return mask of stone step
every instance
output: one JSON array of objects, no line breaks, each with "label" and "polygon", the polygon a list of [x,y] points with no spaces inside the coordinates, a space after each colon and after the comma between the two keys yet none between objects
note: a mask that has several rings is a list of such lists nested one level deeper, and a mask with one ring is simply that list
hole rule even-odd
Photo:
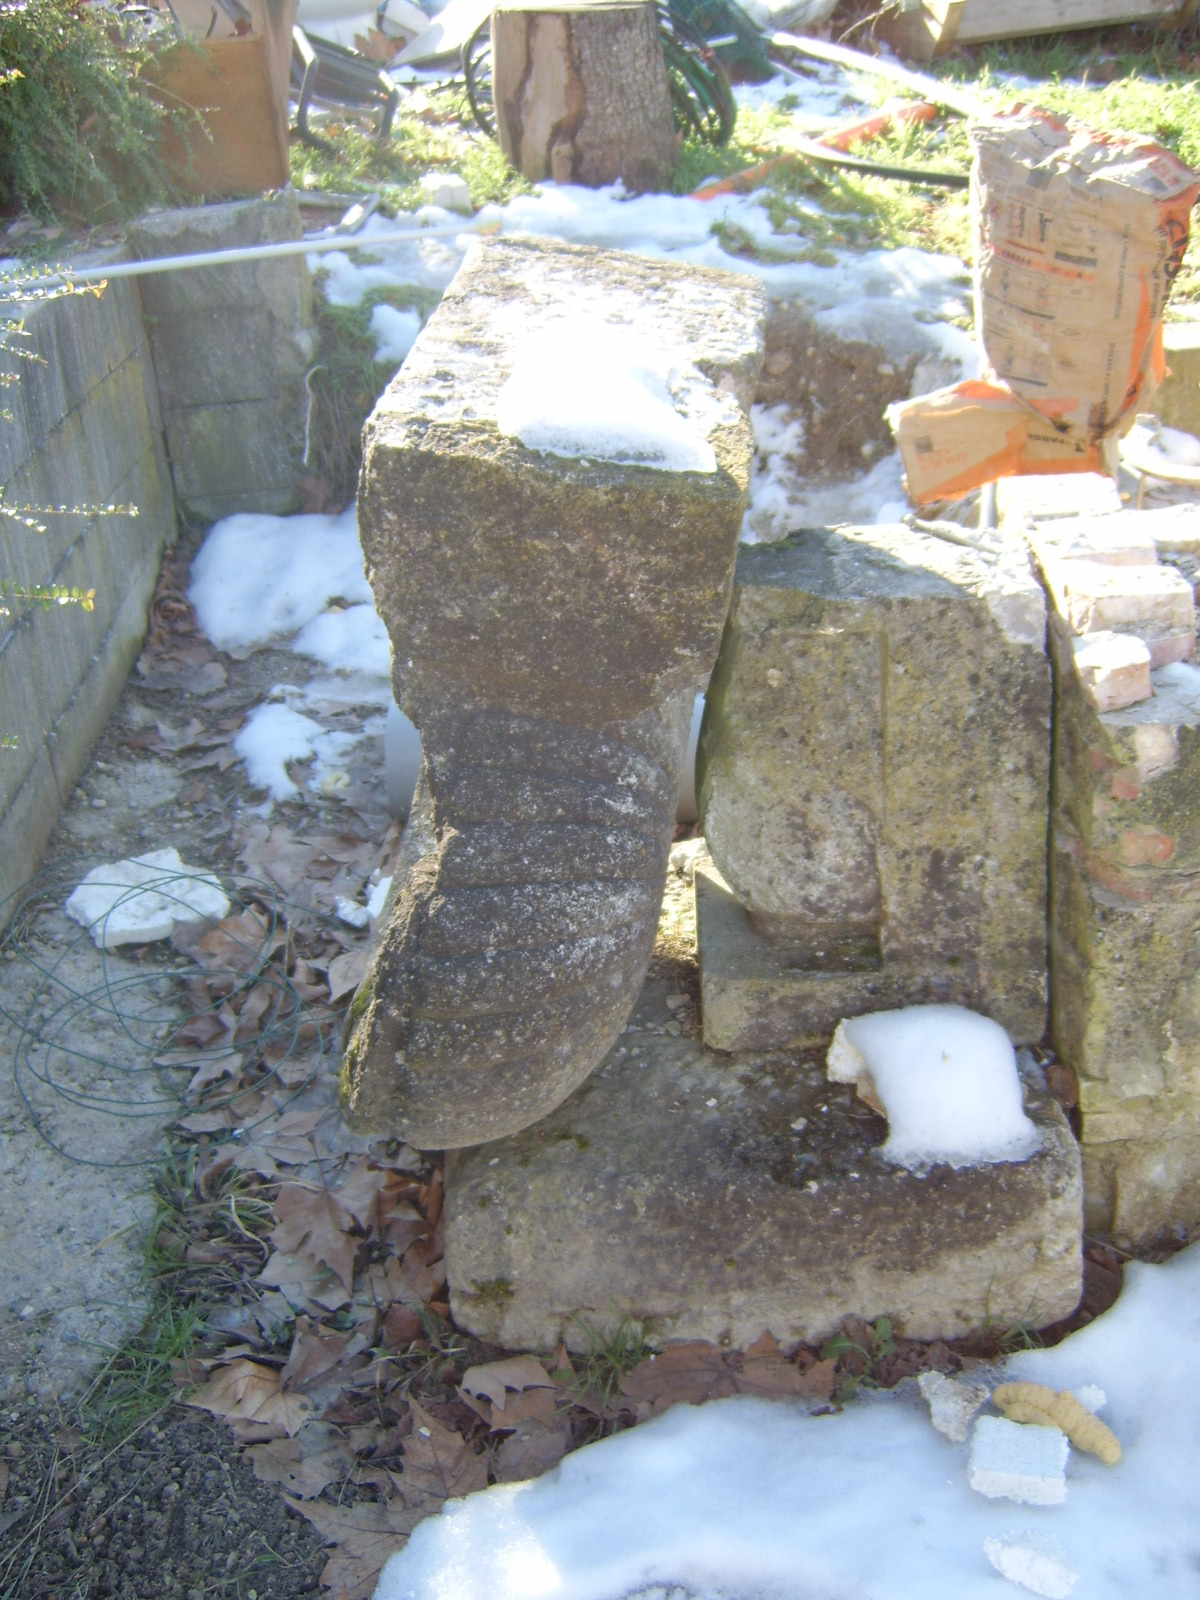
[{"label": "stone step", "polygon": [[821,1062],[793,1055],[713,1052],[697,1038],[673,1035],[667,978],[652,972],[630,1023],[600,1067],[572,1097],[534,1128],[449,1158],[446,1175],[446,1262],[453,1316],[460,1329],[510,1349],[588,1348],[588,1328],[600,1333],[629,1316],[655,1339],[700,1339],[745,1348],[767,1329],[781,1341],[821,1341],[848,1316],[890,1316],[898,1333],[926,1339],[1017,1323],[1043,1325],[1074,1310],[1081,1288],[1081,1183],[1078,1150],[1061,1110],[1043,1089],[1026,1085],[1026,1109],[1042,1136],[1041,1149],[1025,1161],[959,1169],[939,1164],[921,1178],[880,1158],[887,1123],[858,1102],[851,1086],[828,1083]]}]

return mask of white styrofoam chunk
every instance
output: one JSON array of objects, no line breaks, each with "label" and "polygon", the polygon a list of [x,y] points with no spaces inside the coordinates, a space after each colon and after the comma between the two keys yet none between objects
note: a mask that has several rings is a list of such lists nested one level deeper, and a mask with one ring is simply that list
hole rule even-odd
[{"label": "white styrofoam chunk", "polygon": [[1006,1498],[1026,1504],[1049,1505],[1061,1503],[1066,1497],[1065,1468],[1069,1452],[1069,1443],[1065,1434],[1058,1428],[1012,1422],[1001,1417],[984,1416],[977,1421],[972,1436],[967,1480],[971,1488],[990,1498]]},{"label": "white styrofoam chunk", "polygon": [[98,949],[113,949],[123,944],[150,942],[169,937],[176,924],[224,917],[231,904],[215,878],[201,869],[184,865],[175,848],[166,848],[92,869],[68,898],[65,909],[68,916],[88,930]]},{"label": "white styrofoam chunk", "polygon": [[1038,1148],[1039,1135],[1025,1114],[1015,1052],[1004,1030],[995,1021],[956,1005],[928,1005],[874,1013],[841,1021],[827,1055],[827,1074],[832,1081],[857,1082],[867,1074],[888,1118],[890,1136],[879,1152],[888,1160],[919,1172],[938,1162],[956,1167],[1025,1159]]},{"label": "white styrofoam chunk", "polygon": [[989,1561],[1005,1578],[1048,1600],[1067,1600],[1078,1581],[1078,1575],[1067,1563],[1064,1552],[1057,1540],[1047,1534],[1023,1530],[985,1539],[982,1547]]},{"label": "white styrofoam chunk", "polygon": [[714,473],[718,464],[708,434],[727,414],[729,403],[688,359],[687,351],[656,347],[630,329],[594,319],[568,318],[549,325],[517,346],[513,370],[497,395],[497,424],[502,434],[518,438],[525,447],[561,456],[651,467],[662,470]]}]

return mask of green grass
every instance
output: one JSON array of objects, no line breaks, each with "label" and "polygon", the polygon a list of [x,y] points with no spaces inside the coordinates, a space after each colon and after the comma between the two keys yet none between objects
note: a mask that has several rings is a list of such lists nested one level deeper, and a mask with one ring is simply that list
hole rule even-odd
[{"label": "green grass", "polygon": [[417,186],[428,171],[456,171],[465,179],[474,207],[494,202],[503,203],[532,187],[506,163],[497,144],[472,126],[464,95],[452,89],[423,99],[424,113],[400,106],[390,138],[382,144],[364,125],[352,120],[320,124],[320,131],[333,147],[323,151],[296,141],[291,148],[291,180],[298,189],[350,195],[378,195],[382,210],[390,214],[415,210],[421,202]]},{"label": "green grass", "polygon": [[580,1389],[601,1413],[615,1413],[620,1408],[620,1387],[623,1376],[655,1352],[643,1324],[625,1316],[603,1330],[595,1327],[576,1315],[572,1320],[584,1336],[587,1350],[576,1361]]}]

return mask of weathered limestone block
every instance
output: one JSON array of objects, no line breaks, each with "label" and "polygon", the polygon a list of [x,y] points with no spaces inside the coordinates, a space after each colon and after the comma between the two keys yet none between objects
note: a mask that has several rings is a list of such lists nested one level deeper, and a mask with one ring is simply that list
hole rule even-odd
[{"label": "weathered limestone block", "polygon": [[[145,275],[139,282],[150,336],[177,499],[194,516],[210,520],[242,510],[284,513],[297,509],[296,477],[301,470],[306,404],[305,376],[316,353],[310,275],[303,255]],[[266,198],[164,212],[141,220],[129,233],[130,252],[141,260],[301,239],[302,231],[296,196],[288,191]]]},{"label": "weathered limestone block", "polygon": [[[605,1054],[632,1008],[652,948],[673,825],[678,771],[696,681],[714,658],[728,599],[753,446],[746,416],[762,354],[763,293],[744,279],[583,248],[493,240],[474,250],[367,425],[358,521],[378,608],[391,633],[396,698],[422,732],[433,842],[394,899],[371,971],[354,1004],[343,1081],[353,1123],[402,1135],[421,1148],[473,1144],[524,1128],[562,1101]],[[583,317],[635,332],[643,347],[683,347],[708,384],[714,471],[678,471],[537,452],[498,430],[498,396],[530,338]]]},{"label": "weathered limestone block", "polygon": [[985,1326],[1020,1321],[1042,1325],[1074,1310],[1080,1294],[1081,1186],[1078,1149],[1060,1110],[1044,1091],[1026,1086],[1026,1109],[1042,1137],[1041,1149],[1025,1161],[956,1170],[940,1164],[922,1178],[884,1161],[877,1152],[887,1125],[856,1101],[852,1087],[828,1083],[822,1065],[779,1055],[740,1054],[732,1064],[693,1039],[671,1036],[666,982],[652,976],[626,1032],[593,1077],[539,1126],[479,1150],[456,1152],[446,1169],[446,1266],[456,1326],[513,1349],[586,1348],[587,1327],[604,1330],[625,1315],[646,1325],[657,1339],[706,1339],[745,1348],[768,1328],[781,1342],[824,1339],[849,1315],[893,1317],[898,1330],[919,1338],[954,1337]]},{"label": "weathered limestone block", "polygon": [[594,3],[505,0],[493,11],[491,25],[493,98],[498,137],[504,156],[529,179],[599,186],[621,179],[634,191],[665,189],[678,149],[656,8],[649,0],[604,0]]},{"label": "weathered limestone block", "polygon": [[1037,1040],[1044,1029],[1046,961],[1046,808],[1049,784],[1049,668],[1044,649],[1045,607],[1024,551],[1000,543],[985,552],[900,527],[812,531],[740,552],[732,611],[710,688],[698,755],[698,791],[706,838],[720,877],[697,875],[704,1037],[719,1049],[772,1048],[826,1041],[840,1016],[921,1001],[954,1000],[995,1017],[1018,1043]]},{"label": "weathered limestone block", "polygon": [[1078,1073],[1088,1226],[1140,1246],[1200,1221],[1200,805],[1200,669],[1182,662],[1152,673],[1154,698],[1103,713],[1093,708],[1072,666],[1071,640],[1056,618],[1050,634],[1056,663],[1051,926],[1051,1024],[1056,1050]]}]

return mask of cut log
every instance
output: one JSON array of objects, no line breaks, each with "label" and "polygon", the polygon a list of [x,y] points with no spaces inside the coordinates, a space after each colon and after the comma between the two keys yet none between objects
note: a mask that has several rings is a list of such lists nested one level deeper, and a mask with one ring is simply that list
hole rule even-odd
[{"label": "cut log", "polygon": [[492,75],[497,130],[503,154],[531,181],[571,182],[595,187],[621,179],[633,191],[663,189],[677,152],[669,89],[655,7],[649,0],[607,0],[548,8],[509,3],[492,15]]}]

